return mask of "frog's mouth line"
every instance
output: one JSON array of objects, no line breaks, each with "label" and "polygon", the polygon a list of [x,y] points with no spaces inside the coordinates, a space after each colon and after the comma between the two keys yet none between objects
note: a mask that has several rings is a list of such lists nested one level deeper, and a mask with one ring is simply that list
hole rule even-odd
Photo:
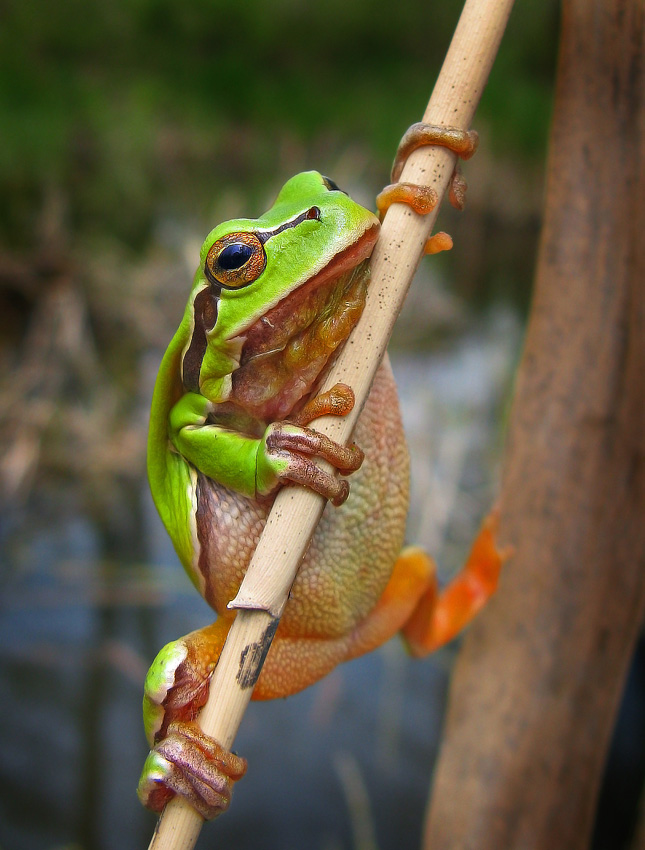
[{"label": "frog's mouth line", "polygon": [[246,333],[239,368],[232,373],[232,400],[254,415],[266,422],[287,416],[304,396],[309,393],[332,354],[344,342],[362,314],[369,280],[369,267],[367,261],[378,236],[379,227],[376,223],[368,229],[359,240],[339,255],[315,276],[286,297],[252,325]]}]

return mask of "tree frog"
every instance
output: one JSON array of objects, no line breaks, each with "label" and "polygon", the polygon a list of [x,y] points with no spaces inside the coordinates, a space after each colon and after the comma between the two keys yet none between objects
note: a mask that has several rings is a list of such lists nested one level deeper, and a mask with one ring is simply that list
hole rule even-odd
[{"label": "tree frog", "polygon": [[[387,358],[382,363],[355,430],[356,445],[340,446],[309,427],[313,419],[327,413],[346,415],[353,406],[353,393],[343,384],[322,395],[318,390],[327,367],[361,315],[369,281],[368,259],[379,233],[379,220],[318,172],[306,172],[291,178],[281,190],[273,206],[257,219],[238,219],[219,225],[206,237],[183,319],[162,360],[153,396],[148,447],[148,473],[154,501],[182,562],[197,589],[217,613],[217,621],[163,647],[150,669],[145,682],[144,722],[151,749],[138,787],[141,800],[156,812],[175,794],[183,794],[206,819],[227,808],[233,783],[245,772],[245,762],[199,730],[195,720],[206,699],[209,680],[235,614],[226,605],[237,593],[279,486],[299,484],[324,495],[329,501],[298,574],[253,695],[256,700],[288,696],[319,680],[340,663],[366,653],[400,631],[413,655],[423,655],[452,638],[494,592],[501,561],[494,542],[494,520],[486,521],[463,571],[439,594],[432,560],[418,548],[402,548],[407,510],[409,462],[393,376]],[[333,466],[334,474],[320,470],[315,461],[320,457]]]}]

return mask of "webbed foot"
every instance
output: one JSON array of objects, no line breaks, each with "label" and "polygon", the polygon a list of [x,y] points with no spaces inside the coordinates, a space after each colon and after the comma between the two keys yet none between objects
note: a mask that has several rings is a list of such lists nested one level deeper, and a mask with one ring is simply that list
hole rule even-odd
[{"label": "webbed foot", "polygon": [[175,721],[169,725],[166,736],[153,747],[146,760],[137,790],[138,795],[144,806],[158,813],[174,795],[181,795],[208,821],[228,809],[234,783],[244,775],[248,764],[244,759],[226,750],[215,740],[201,731],[194,723]]}]

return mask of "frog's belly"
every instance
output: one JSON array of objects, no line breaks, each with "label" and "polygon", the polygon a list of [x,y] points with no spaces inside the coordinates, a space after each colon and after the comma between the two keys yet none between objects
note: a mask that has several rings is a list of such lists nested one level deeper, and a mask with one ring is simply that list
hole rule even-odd
[{"label": "frog's belly", "polygon": [[[298,574],[281,622],[280,633],[294,637],[331,638],[345,635],[372,610],[386,585],[403,542],[408,503],[409,460],[401,423],[396,387],[387,358],[377,373],[371,392],[355,429],[355,442],[365,451],[365,460],[361,468],[349,478],[351,487],[349,499],[339,509],[328,504]],[[200,476],[200,506],[202,535],[199,568],[205,578],[205,598],[220,613],[225,613],[227,602],[234,597],[257,544],[273,500],[249,500]]]}]

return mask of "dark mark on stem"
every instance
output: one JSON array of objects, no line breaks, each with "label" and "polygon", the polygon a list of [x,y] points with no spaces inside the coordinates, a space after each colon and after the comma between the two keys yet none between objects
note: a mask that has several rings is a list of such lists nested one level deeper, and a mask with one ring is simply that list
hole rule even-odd
[{"label": "dark mark on stem", "polygon": [[236,679],[240,688],[245,689],[255,686],[273,638],[279,623],[279,618],[274,618],[265,630],[259,641],[248,644],[241,652],[238,672]]}]

